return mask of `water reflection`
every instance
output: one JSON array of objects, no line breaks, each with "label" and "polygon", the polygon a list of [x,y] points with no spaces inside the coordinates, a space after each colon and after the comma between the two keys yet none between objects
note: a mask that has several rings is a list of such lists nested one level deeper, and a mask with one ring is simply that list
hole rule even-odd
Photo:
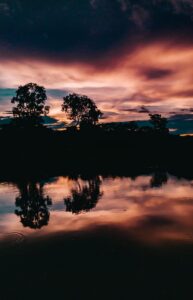
[{"label": "water reflection", "polygon": [[[7,233],[14,232],[20,232],[26,235],[40,236],[48,234],[78,232],[87,231],[98,226],[116,227],[126,232],[127,237],[131,236],[136,239],[146,242],[157,243],[167,240],[193,242],[193,180],[189,180],[172,176],[160,170],[150,175],[141,175],[134,177],[114,177],[96,176],[82,177],[84,176],[69,177],[65,176],[50,178],[46,181],[39,181],[21,182],[14,184],[0,183],[0,229],[2,236]],[[38,228],[42,230],[33,231]]]},{"label": "water reflection", "polygon": [[82,186],[78,180],[75,188],[72,188],[71,192],[71,196],[64,199],[64,202],[66,209],[67,212],[71,212],[75,214],[78,214],[82,212],[87,212],[96,207],[98,201],[102,195],[100,191],[100,186],[102,182],[98,175],[97,177],[92,178],[87,181],[86,181]]},{"label": "water reflection", "polygon": [[[0,256],[3,264],[2,271],[2,287],[7,286],[4,299],[8,299],[7,294],[11,289],[14,295],[9,299],[21,298],[21,294],[17,287],[22,285],[22,292],[32,291],[31,299],[60,299],[64,291],[67,299],[85,299],[85,292],[92,297],[98,290],[98,286],[103,288],[107,286],[106,296],[100,288],[96,298],[119,299],[131,298],[140,299],[151,290],[152,296],[147,299],[155,299],[161,290],[159,299],[166,299],[165,290],[171,289],[171,296],[167,299],[188,299],[184,293],[191,284],[193,265],[193,180],[175,177],[160,171],[150,175],[141,175],[134,177],[112,177],[98,176],[85,178],[81,176],[73,177],[56,177],[43,182],[37,181],[14,183],[0,183]],[[176,286],[181,288],[182,292],[179,298],[175,296]],[[77,273],[78,282],[72,281],[73,276]],[[44,286],[42,296],[36,293]],[[96,280],[102,276],[101,280],[96,287]],[[119,294],[123,291],[123,286],[125,288],[123,297]],[[96,274],[97,279],[93,280],[92,274]],[[37,287],[34,291],[34,277]],[[38,272],[37,266],[42,266]],[[109,291],[113,292],[109,298]],[[33,230],[40,227],[42,230]],[[85,277],[88,281],[85,286]],[[140,295],[136,297],[138,290]],[[16,215],[14,213],[16,204]]]},{"label": "water reflection", "polygon": [[24,227],[29,227],[35,229],[39,229],[43,227],[44,226],[48,225],[50,214],[48,208],[48,206],[52,205],[52,201],[50,197],[44,195],[43,188],[43,184],[34,182],[31,182],[27,183],[22,183],[18,184],[19,194],[19,195],[16,199],[15,204],[17,208],[15,211],[15,214],[20,217],[21,223],[22,223]]},{"label": "water reflection", "polygon": [[165,184],[166,184],[168,180],[168,176],[166,172],[162,171],[158,171],[160,170],[157,171],[153,174],[151,179],[150,181],[150,185],[152,188],[156,188],[161,187]]}]

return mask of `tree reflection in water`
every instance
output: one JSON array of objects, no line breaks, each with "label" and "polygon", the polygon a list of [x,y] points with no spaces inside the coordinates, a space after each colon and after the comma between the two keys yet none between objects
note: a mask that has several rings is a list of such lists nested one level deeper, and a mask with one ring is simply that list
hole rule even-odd
[{"label": "tree reflection in water", "polygon": [[[19,195],[16,199],[15,206],[16,204],[17,209],[15,210],[15,214],[20,217],[21,222],[24,227],[29,227],[35,229],[39,229],[44,226],[48,225],[50,214],[48,207],[52,205],[52,201],[50,197],[44,195],[43,187],[44,185],[35,181],[33,182],[24,182],[17,184],[19,191]],[[83,212],[87,212],[96,207],[97,203],[102,196],[102,192],[100,191],[100,187],[102,183],[100,176],[95,176],[83,180],[79,177],[73,178],[76,183],[75,187],[71,189],[70,196],[65,198],[64,201],[66,212],[70,212],[74,214],[78,214]],[[168,177],[167,173],[162,171],[156,171],[152,176],[150,183],[150,188],[158,188],[167,183]]]},{"label": "tree reflection in water", "polygon": [[151,188],[157,188],[161,187],[165,184],[167,184],[168,178],[168,176],[166,172],[162,171],[156,171],[152,176],[150,183]]},{"label": "tree reflection in water", "polygon": [[101,180],[99,176],[94,177],[94,178],[87,180],[87,182],[82,185],[81,185],[79,181],[77,179],[77,187],[72,189],[71,192],[71,196],[67,198],[64,199],[64,203],[66,207],[66,211],[68,212],[72,212],[74,214],[78,214],[82,212],[87,212],[94,208],[102,195],[101,191],[100,190]]},{"label": "tree reflection in water", "polygon": [[52,205],[52,201],[50,197],[44,195],[43,188],[43,184],[38,183],[34,182],[27,182],[29,183],[24,183],[18,184],[19,191],[19,195],[20,196],[16,197],[16,202],[15,202],[17,209],[15,210],[15,214],[20,217],[22,223],[24,227],[29,227],[33,229],[39,229],[43,227],[44,226],[48,225],[50,214],[48,208],[48,206]]}]

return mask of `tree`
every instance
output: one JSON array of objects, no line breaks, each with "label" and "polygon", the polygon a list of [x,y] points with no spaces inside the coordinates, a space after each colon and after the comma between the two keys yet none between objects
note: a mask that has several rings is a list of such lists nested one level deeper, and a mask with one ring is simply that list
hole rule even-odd
[{"label": "tree", "polygon": [[12,98],[11,103],[15,103],[18,105],[15,107],[13,107],[12,112],[14,119],[16,119],[20,124],[29,125],[38,125],[42,123],[43,121],[41,116],[43,115],[47,115],[49,112],[49,106],[46,106],[45,103],[47,99],[45,88],[34,83],[29,83],[27,84],[19,87],[16,92],[16,96]]},{"label": "tree", "polygon": [[168,133],[169,131],[167,127],[167,121],[168,123],[167,119],[163,117],[159,114],[152,114],[148,115],[150,116],[150,122],[153,126],[155,131],[161,133]]},{"label": "tree", "polygon": [[97,107],[93,100],[92,100],[86,96],[73,93],[74,94],[70,94],[63,98],[64,101],[62,105],[62,111],[64,111],[67,115],[69,119],[74,121],[76,126],[91,125],[96,125],[99,119],[102,115],[102,113]]},{"label": "tree", "polygon": [[131,121],[129,122],[119,122],[105,123],[100,125],[100,128],[104,130],[105,131],[110,132],[114,132],[125,133],[123,132],[130,133],[135,133],[137,132],[139,128],[137,123],[135,121]]}]

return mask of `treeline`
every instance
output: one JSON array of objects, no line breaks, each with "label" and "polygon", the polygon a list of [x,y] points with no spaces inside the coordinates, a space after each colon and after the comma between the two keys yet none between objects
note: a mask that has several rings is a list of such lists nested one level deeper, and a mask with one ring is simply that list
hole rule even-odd
[{"label": "treeline", "polygon": [[106,174],[110,173],[115,174],[126,174],[129,169],[143,169],[156,168],[160,166],[171,172],[193,174],[192,168],[193,162],[192,156],[193,150],[193,139],[190,137],[182,137],[169,134],[167,126],[167,119],[158,114],[150,115],[150,126],[138,127],[135,122],[115,123],[103,124],[99,122],[102,113],[93,101],[86,96],[74,94],[70,94],[64,97],[61,108],[72,123],[65,131],[55,131],[43,126],[43,116],[48,114],[50,109],[46,104],[47,97],[45,89],[35,84],[30,83],[24,86],[19,87],[12,101],[14,105],[12,112],[13,116],[11,123],[0,130],[0,143],[1,141],[0,154],[1,172],[4,177],[9,176],[26,176],[39,173],[52,175],[61,174],[85,173]]},{"label": "treeline", "polygon": [[[102,123],[98,124],[103,115],[96,105],[93,100],[84,95],[80,95],[73,93],[64,97],[61,105],[61,109],[65,114],[66,118],[71,122],[67,128],[69,131],[77,130],[96,129],[96,124],[99,129],[109,132],[115,131],[120,132],[126,132],[135,133],[139,132],[144,134],[151,133],[168,134],[169,132],[167,125],[167,120],[158,114],[150,114],[150,122],[151,126],[138,127],[137,122],[113,123]],[[26,129],[38,128],[42,126],[43,122],[42,116],[46,116],[49,114],[50,108],[46,103],[47,97],[45,88],[34,83],[30,83],[19,87],[16,91],[16,95],[11,99],[11,103],[15,104],[11,112],[13,118],[9,127],[21,128]]]},{"label": "treeline", "polygon": [[[17,105],[12,108],[13,121],[11,125],[14,125],[18,127],[36,127],[40,126],[43,122],[42,116],[49,115],[50,107],[46,105],[47,97],[45,88],[34,83],[30,83],[25,85],[18,88],[16,92],[16,96],[12,98],[11,102]],[[86,96],[73,93],[64,97],[61,105],[61,109],[66,115],[68,119],[74,122],[74,127],[89,126],[93,126],[97,124],[101,116],[102,118],[102,113],[97,107],[93,100],[92,100]]]}]

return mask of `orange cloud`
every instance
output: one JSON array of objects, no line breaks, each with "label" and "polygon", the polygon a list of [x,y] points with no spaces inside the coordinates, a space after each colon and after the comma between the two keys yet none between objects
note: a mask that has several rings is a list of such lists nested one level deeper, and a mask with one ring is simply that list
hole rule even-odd
[{"label": "orange cloud", "polygon": [[[189,108],[193,106],[192,95],[193,73],[192,69],[193,53],[193,47],[176,45],[168,42],[155,42],[137,48],[132,52],[122,51],[122,56],[118,57],[114,57],[112,53],[100,60],[98,65],[94,64],[64,62],[59,64],[52,63],[52,62],[27,59],[15,61],[9,61],[5,60],[1,61],[0,71],[3,76],[1,83],[1,87],[15,87],[30,82],[36,82],[44,86],[49,89],[53,89],[76,92],[86,94],[94,99],[102,110],[107,113],[107,120],[112,121],[144,118],[144,115],[135,112],[130,108],[135,108],[144,105],[152,106],[161,112],[166,114],[179,108]],[[63,97],[50,97],[52,115],[61,115],[60,104]],[[128,108],[131,110],[128,114]]]}]

